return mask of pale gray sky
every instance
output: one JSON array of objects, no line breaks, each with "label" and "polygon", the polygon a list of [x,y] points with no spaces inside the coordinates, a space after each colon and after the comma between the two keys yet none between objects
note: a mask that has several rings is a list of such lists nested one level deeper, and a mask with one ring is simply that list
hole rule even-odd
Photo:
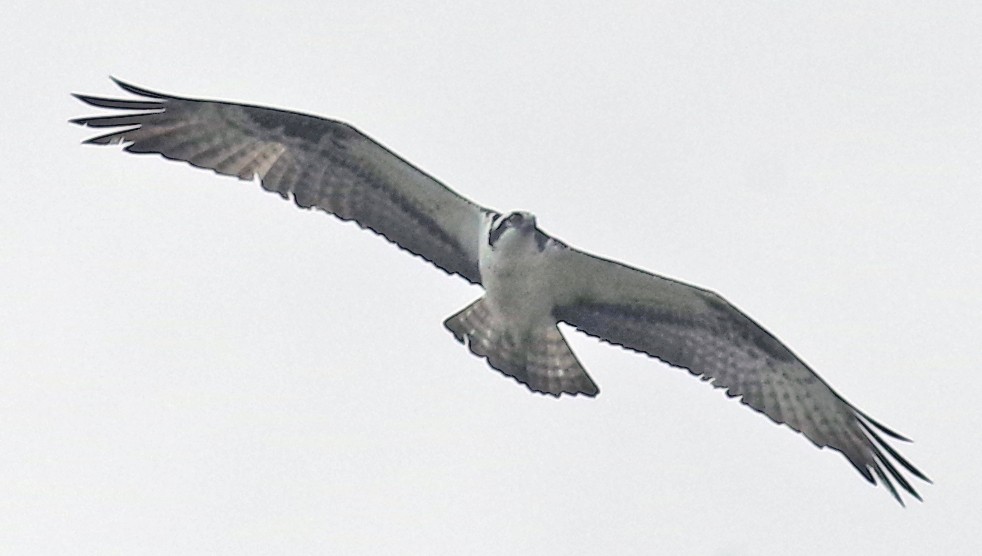
[{"label": "pale gray sky", "polygon": [[[778,3],[485,3],[249,3],[99,2],[71,7],[14,0],[0,24],[3,115],[0,139],[6,170],[0,189],[0,554],[387,553],[546,554],[971,554],[982,550],[978,528],[982,413],[978,410],[982,251],[982,10],[977,3],[822,3],[822,8]],[[603,391],[597,399],[553,399],[529,393],[457,344],[440,323],[482,293],[365,232],[319,213],[303,212],[252,185],[160,159],[78,144],[92,133],[65,120],[95,113],[67,93],[118,94],[107,74],[162,91],[286,107],[348,121],[475,201],[502,210],[532,210],[545,230],[575,246],[719,291],[786,342],[853,404],[917,441],[898,448],[937,483],[919,486],[926,501],[901,510],[883,489],[872,489],[846,462],[680,371],[567,330],[572,346]]]}]

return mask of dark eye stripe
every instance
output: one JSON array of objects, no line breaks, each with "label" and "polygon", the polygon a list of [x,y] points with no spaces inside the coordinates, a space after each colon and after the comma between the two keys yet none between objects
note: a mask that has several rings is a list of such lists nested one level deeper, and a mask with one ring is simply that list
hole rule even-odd
[{"label": "dark eye stripe", "polygon": [[493,221],[488,237],[488,245],[493,248],[496,242],[501,236],[510,226],[510,217],[502,220],[496,224]]}]

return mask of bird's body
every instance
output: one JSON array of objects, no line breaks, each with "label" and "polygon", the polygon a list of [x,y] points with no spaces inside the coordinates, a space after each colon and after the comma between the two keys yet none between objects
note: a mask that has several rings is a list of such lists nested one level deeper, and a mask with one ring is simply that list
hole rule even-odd
[{"label": "bird's body", "polygon": [[[489,226],[488,235],[489,241],[481,243],[479,269],[486,300],[503,318],[518,326],[535,326],[552,320],[551,310],[558,300],[554,298],[559,291],[549,264],[554,260],[552,256],[562,247],[557,241],[539,245],[534,239],[535,221],[533,216],[527,213],[514,213],[513,215],[500,217]],[[494,224],[505,229],[492,234]],[[523,227],[510,223],[521,218]]]},{"label": "bird's body", "polygon": [[123,88],[144,98],[139,100],[121,100],[77,95],[80,100],[99,107],[132,111],[121,115],[75,119],[76,124],[117,129],[86,142],[98,144],[128,143],[126,151],[158,154],[243,179],[260,178],[263,187],[308,208],[317,208],[370,229],[448,272],[484,287],[485,295],[446,320],[445,325],[459,339],[496,369],[539,393],[595,395],[600,391],[574,355],[558,327],[561,321],[604,341],[650,355],[703,378],[754,409],[808,437],[816,446],[837,449],[869,482],[882,482],[900,502],[894,482],[919,499],[915,490],[895,464],[922,480],[928,480],[879,435],[906,440],[845,401],[784,344],[716,293],[579,251],[543,232],[528,212],[498,213],[467,200],[352,127],[336,121],[275,109],[166,95],[119,83]]}]

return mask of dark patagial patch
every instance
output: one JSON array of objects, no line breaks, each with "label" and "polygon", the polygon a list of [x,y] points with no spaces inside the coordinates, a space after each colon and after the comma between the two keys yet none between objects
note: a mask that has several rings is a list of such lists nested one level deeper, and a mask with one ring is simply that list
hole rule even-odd
[{"label": "dark patagial patch", "polygon": [[[479,271],[476,262],[470,261],[458,240],[441,227],[434,219],[421,210],[408,198],[398,193],[395,188],[359,167],[338,157],[332,157],[332,167],[344,170],[355,176],[361,185],[377,190],[402,213],[406,214],[421,231],[418,235],[411,235],[399,241],[392,235],[381,230],[381,226],[366,226],[413,253],[422,256],[437,266],[449,272],[456,272],[472,283],[479,283]],[[434,238],[451,252],[458,261],[459,268],[444,268],[423,253],[415,237],[428,237]],[[370,207],[359,207],[358,212],[362,215]]]},{"label": "dark patagial patch", "polygon": [[[681,317],[669,311],[657,310],[644,306],[609,304],[582,303],[568,308],[557,308],[556,315],[559,319],[569,324],[586,330],[604,328],[607,320],[606,315],[613,315],[630,320],[643,322],[649,326],[670,325],[688,327],[709,328],[714,326],[704,320]],[[742,336],[764,353],[777,360],[790,362],[796,359],[790,350],[755,322],[724,302],[711,298],[705,300],[714,313],[719,323],[732,329],[747,331]],[[623,338],[628,343],[622,344],[633,349],[641,349],[642,340],[629,333],[630,338]]]},{"label": "dark patagial patch", "polygon": [[438,238],[439,242],[451,249],[460,262],[461,268],[451,270],[458,272],[465,278],[473,283],[479,283],[479,272],[477,262],[469,260],[457,239],[449,234],[433,219],[421,211],[405,197],[397,194],[392,188],[388,188],[386,192],[394,205],[413,217],[418,226],[426,231],[428,235]]},{"label": "dark patagial patch", "polygon": [[269,108],[254,106],[244,106],[243,108],[254,123],[271,130],[279,130],[286,136],[312,142],[316,144],[326,135],[330,135],[332,139],[341,140],[351,136],[348,126],[340,122],[315,116],[298,114]]},{"label": "dark patagial patch", "polygon": [[778,340],[753,320],[735,308],[720,300],[711,297],[704,300],[707,305],[713,310],[721,321],[728,323],[736,329],[746,331],[745,338],[750,341],[760,350],[777,360],[791,362],[796,359],[792,352]]}]

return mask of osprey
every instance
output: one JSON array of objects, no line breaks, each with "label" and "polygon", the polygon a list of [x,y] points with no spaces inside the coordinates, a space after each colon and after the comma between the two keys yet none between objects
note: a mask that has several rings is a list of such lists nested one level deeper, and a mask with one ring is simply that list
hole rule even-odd
[{"label": "osprey", "polygon": [[153,153],[247,181],[259,176],[262,187],[305,208],[316,208],[369,229],[447,272],[484,287],[485,295],[444,322],[455,337],[499,371],[540,393],[595,396],[599,391],[566,342],[557,325],[563,322],[601,340],[652,356],[700,377],[775,421],[805,435],[814,444],[841,452],[869,483],[881,482],[902,505],[895,483],[920,501],[920,496],[894,463],[924,481],[931,482],[880,436],[909,441],[847,402],[779,340],[716,293],[576,250],[540,230],[533,215],[525,212],[500,213],[469,201],[354,128],[339,121],[258,106],[187,98],[150,91],[113,79],[122,89],[144,98],[127,100],[75,95],[79,100],[97,107],[128,111],[122,114],[74,119],[71,123],[114,130],[84,142],[102,145],[127,143],[126,152]]}]

